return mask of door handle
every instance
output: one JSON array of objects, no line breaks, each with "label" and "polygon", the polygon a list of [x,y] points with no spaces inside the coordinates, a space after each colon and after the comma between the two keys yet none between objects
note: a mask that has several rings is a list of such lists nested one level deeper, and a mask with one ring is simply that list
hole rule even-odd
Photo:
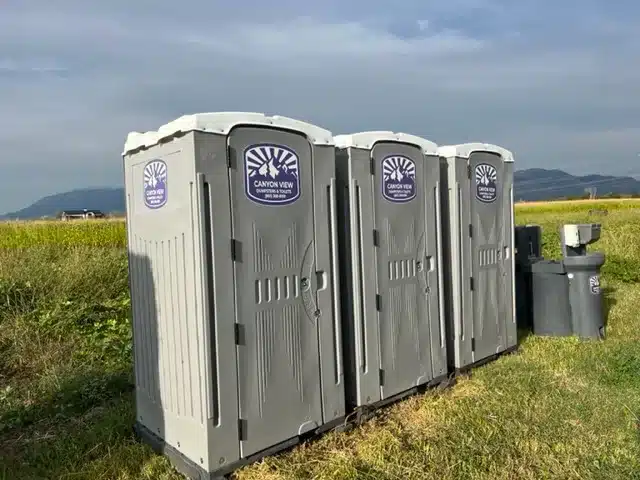
[{"label": "door handle", "polygon": [[315,291],[317,288],[314,269],[314,243],[312,240],[307,247],[303,257],[302,266],[300,274],[300,291],[305,312],[310,320],[314,321],[319,318],[321,313],[317,306],[315,296]]}]

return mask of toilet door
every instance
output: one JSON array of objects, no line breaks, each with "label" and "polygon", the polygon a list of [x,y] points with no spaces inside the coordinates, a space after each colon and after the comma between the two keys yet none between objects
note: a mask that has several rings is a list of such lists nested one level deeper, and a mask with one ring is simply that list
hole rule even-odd
[{"label": "toilet door", "polygon": [[509,224],[505,218],[505,202],[510,202],[509,191],[505,182],[505,163],[498,153],[484,152],[473,152],[470,156],[471,220],[472,270],[473,336],[475,344],[475,361],[491,356],[504,349],[506,340],[505,321],[512,319],[511,311],[512,287],[508,283],[509,251],[504,247],[511,244],[505,241],[505,235],[510,235]]},{"label": "toilet door", "polygon": [[312,165],[312,149],[306,137],[298,134],[274,129],[241,126],[230,133],[228,141],[230,161],[229,176],[232,200],[232,235],[235,246],[234,275],[236,298],[236,320],[242,337],[237,346],[240,418],[243,423],[242,455],[247,456],[286,440],[320,425],[322,420],[316,291]]},{"label": "toilet door", "polygon": [[428,271],[433,261],[427,256],[425,228],[426,218],[426,204],[424,182],[425,161],[421,149],[415,146],[394,142],[379,142],[372,148],[375,230],[376,240],[378,312],[380,350],[381,398],[387,398],[430,380],[432,373],[431,362]]}]

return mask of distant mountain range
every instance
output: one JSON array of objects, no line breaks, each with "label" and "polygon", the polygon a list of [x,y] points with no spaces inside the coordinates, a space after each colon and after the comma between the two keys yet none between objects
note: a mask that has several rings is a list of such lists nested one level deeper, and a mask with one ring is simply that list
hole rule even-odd
[{"label": "distant mountain range", "polygon": [[[534,201],[581,197],[585,196],[585,188],[595,187],[598,196],[615,195],[640,195],[640,181],[632,177],[622,177],[597,175],[575,176],[560,170],[528,169],[514,172],[515,200]],[[122,188],[87,188],[48,196],[23,209],[0,216],[0,219],[32,219],[46,217],[53,217],[63,210],[96,209],[108,214],[122,214],[125,210],[125,203],[124,192]]]},{"label": "distant mountain range", "polygon": [[627,177],[595,175],[575,176],[560,170],[532,169],[527,169],[514,172],[515,191],[514,196],[516,200],[535,201],[580,197],[585,195],[585,188],[595,188],[597,196],[618,195],[640,195],[640,181],[632,177]]},{"label": "distant mountain range", "polygon": [[0,219],[36,219],[44,217],[54,217],[63,210],[70,210],[91,209],[100,210],[104,213],[110,213],[115,214],[124,213],[125,209],[124,189],[115,187],[113,188],[95,188],[79,189],[63,193],[56,194],[44,197],[26,208],[0,216]]}]

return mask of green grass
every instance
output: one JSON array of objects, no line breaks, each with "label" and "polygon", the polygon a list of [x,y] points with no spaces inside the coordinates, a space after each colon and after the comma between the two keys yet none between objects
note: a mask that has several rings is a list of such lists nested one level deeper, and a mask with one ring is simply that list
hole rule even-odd
[{"label": "green grass", "polygon": [[19,249],[45,245],[57,247],[63,246],[70,247],[103,247],[126,248],[126,238],[125,223],[120,220],[93,220],[91,221],[73,221],[69,222],[53,221],[25,222],[0,222],[0,248],[15,248]]},{"label": "green grass", "polygon": [[[524,337],[519,352],[481,368],[450,389],[412,398],[382,411],[379,416],[362,427],[345,434],[330,433],[319,440],[241,470],[237,476],[243,479],[622,479],[640,478],[640,210],[640,202],[605,202],[610,215],[596,218],[603,224],[603,238],[596,246],[607,254],[603,280],[609,294],[608,338],[603,342]],[[0,224],[0,480],[29,479],[179,479],[167,461],[136,440],[131,429],[134,417],[124,224],[116,222],[72,222],[68,223]],[[588,212],[594,204],[525,205],[517,208],[517,223],[537,223],[543,225],[546,256],[559,256],[558,228],[563,222],[594,221]]]}]

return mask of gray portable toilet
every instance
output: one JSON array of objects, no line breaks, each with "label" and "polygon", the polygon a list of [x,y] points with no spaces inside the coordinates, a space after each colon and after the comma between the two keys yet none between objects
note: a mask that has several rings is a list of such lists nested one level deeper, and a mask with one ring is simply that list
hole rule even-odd
[{"label": "gray portable toilet", "polygon": [[379,406],[413,392],[417,388],[438,382],[447,377],[445,328],[440,225],[439,163],[436,144],[412,135],[382,131],[373,131],[335,137],[338,190],[341,259],[342,315],[345,363],[345,382],[348,410]]},{"label": "gray portable toilet", "polygon": [[458,371],[492,359],[495,355],[517,348],[517,334],[515,310],[515,292],[513,176],[514,159],[511,152],[498,146],[480,143],[469,143],[438,148],[442,162],[442,179],[446,186],[443,190],[443,218],[445,225],[446,275],[447,295],[449,364],[452,369]]},{"label": "gray portable toilet", "polygon": [[157,449],[165,452],[180,471],[197,478],[219,476],[262,456],[296,443],[300,436],[328,429],[344,417],[344,391],[341,354],[335,189],[335,151],[331,132],[290,118],[252,113],[224,113],[185,115],[153,132],[129,134],[123,153],[132,304],[138,433]]}]

